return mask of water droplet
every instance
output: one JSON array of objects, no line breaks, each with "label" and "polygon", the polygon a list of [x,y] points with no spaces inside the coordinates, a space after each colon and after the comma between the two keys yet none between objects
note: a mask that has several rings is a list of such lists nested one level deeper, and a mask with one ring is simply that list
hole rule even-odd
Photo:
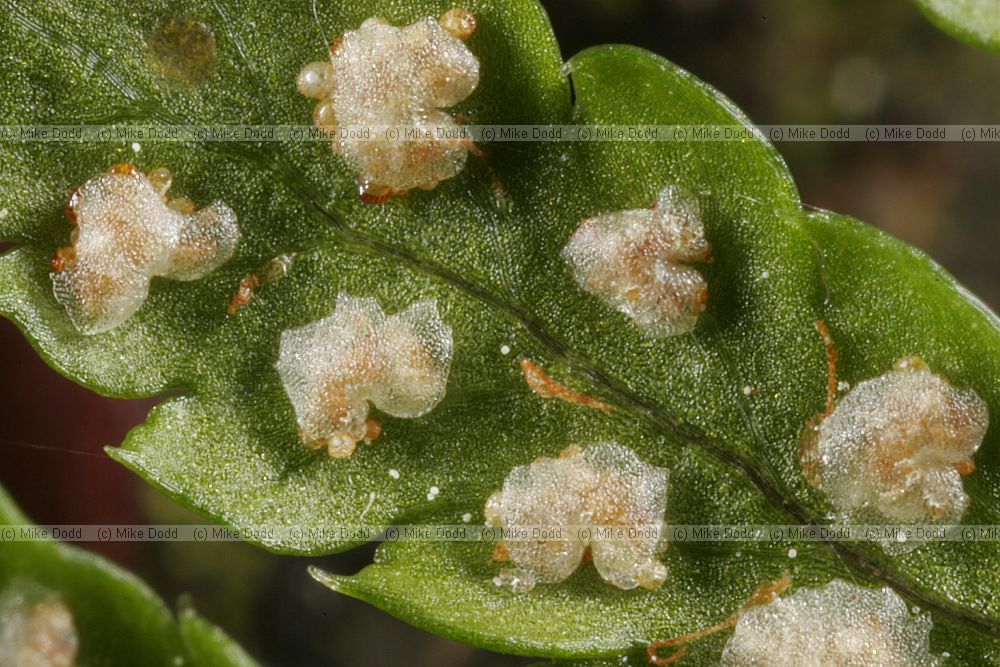
[{"label": "water droplet", "polygon": [[185,83],[198,83],[208,80],[214,74],[217,63],[217,48],[214,33],[208,25],[189,17],[163,17],[155,25],[147,41],[150,53],[160,73],[169,79]]}]

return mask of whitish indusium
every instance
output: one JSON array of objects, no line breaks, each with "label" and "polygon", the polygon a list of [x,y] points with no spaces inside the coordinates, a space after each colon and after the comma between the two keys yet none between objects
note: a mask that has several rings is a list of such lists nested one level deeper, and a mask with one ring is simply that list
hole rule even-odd
[{"label": "whitish indusium", "polygon": [[[458,135],[456,119],[444,110],[461,102],[475,90],[479,77],[479,61],[462,41],[472,35],[476,25],[474,15],[455,8],[438,19],[429,17],[400,28],[377,18],[368,18],[357,30],[347,31],[329,47],[329,60],[309,63],[301,71],[296,82],[300,94],[318,100],[313,113],[313,124],[337,134],[332,147],[357,174],[362,199],[375,204],[414,188],[431,189],[462,171],[469,151],[475,149],[470,139],[451,138]],[[423,138],[401,141],[358,134],[361,127],[398,126],[421,128]],[[351,133],[346,128],[359,128]]]},{"label": "whitish indusium", "polygon": [[[600,576],[614,586],[624,589],[639,587],[657,589],[667,577],[666,567],[657,557],[666,545],[662,540],[666,505],[667,471],[644,463],[628,448],[612,442],[602,442],[583,448],[574,445],[563,451],[558,458],[540,458],[528,465],[515,467],[505,480],[503,488],[490,497],[485,508],[487,523],[493,526],[513,528],[530,526],[563,527],[560,536],[550,539],[500,541],[494,556],[495,560],[510,561],[514,567],[502,570],[494,582],[514,592],[528,592],[538,583],[554,584],[565,580],[579,567],[588,552]],[[596,530],[589,538],[568,528],[580,526],[618,526],[630,534],[624,539],[599,539]]]},{"label": "whitish indusium", "polygon": [[107,172],[89,180],[75,191],[65,208],[73,227],[70,246],[60,248],[52,262],[52,278],[55,297],[65,308],[74,325],[84,334],[95,334],[114,329],[138,311],[147,297],[151,280],[157,276],[187,281],[199,279],[220,266],[232,256],[240,236],[235,213],[223,201],[217,201],[200,210],[187,198],[166,199],[172,178],[166,168],[154,169],[148,176],[129,164],[118,164]]},{"label": "whitish indusium", "polygon": [[72,667],[76,662],[79,640],[72,613],[65,603],[53,592],[31,581],[17,580],[5,589],[0,597],[0,665],[7,667]]},{"label": "whitish indusium", "polygon": [[823,490],[833,505],[849,520],[875,518],[904,523],[960,519],[970,502],[961,478],[975,471],[974,455],[982,443],[988,424],[987,404],[971,389],[955,387],[932,371],[919,359],[911,357],[899,361],[891,372],[856,385],[821,422],[807,430],[803,460],[809,480]]},{"label": "whitish indusium", "polygon": [[440,319],[435,300],[420,301],[393,315],[386,315],[375,298],[356,297],[340,293],[334,315],[282,334],[277,369],[296,414],[302,441],[312,448],[325,448],[332,458],[346,458],[353,454],[359,442],[377,439],[381,432],[381,423],[368,417],[369,404],[390,415],[403,418],[419,417],[430,411],[444,396],[452,357],[452,329]]},{"label": "whitish indusium", "polygon": [[878,665],[882,667],[928,667],[940,663],[929,651],[929,635],[932,625],[929,615],[911,612],[904,600],[890,588],[872,589],[848,583],[838,579],[819,589],[802,588],[769,604],[751,607],[741,612],[733,634],[724,648],[721,663],[724,667],[739,667],[764,664],[779,667],[811,667],[815,665],[848,666]]},{"label": "whitish indusium", "polygon": [[690,264],[708,261],[712,249],[706,239],[697,201],[677,185],[662,189],[654,208],[619,211],[583,220],[561,254],[572,269],[576,282],[585,290],[601,298],[605,303],[627,315],[645,335],[654,338],[679,335],[693,330],[708,300],[707,283],[699,271]]}]

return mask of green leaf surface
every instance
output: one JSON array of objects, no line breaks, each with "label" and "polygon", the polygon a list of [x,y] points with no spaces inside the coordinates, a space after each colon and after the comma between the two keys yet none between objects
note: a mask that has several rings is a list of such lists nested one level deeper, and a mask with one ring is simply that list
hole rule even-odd
[{"label": "green leaf surface", "polygon": [[138,578],[96,555],[54,540],[29,540],[17,533],[31,529],[31,523],[0,488],[0,530],[4,530],[4,543],[0,551],[0,594],[12,585],[38,587],[57,595],[72,614],[79,642],[77,664],[93,667],[136,665],[172,667],[183,664],[199,667],[252,667],[255,663],[222,631],[189,609],[182,612],[179,627],[166,605]]},{"label": "green leaf surface", "polygon": [[926,15],[944,31],[967,43],[1000,53],[1000,4],[992,0],[914,0]]},{"label": "green leaf surface", "polygon": [[[393,522],[481,522],[484,501],[514,467],[573,444],[615,439],[671,473],[667,519],[674,524],[821,523],[833,509],[803,479],[796,458],[803,426],[825,405],[826,357],[814,321],[829,320],[848,382],[883,374],[897,358],[918,353],[955,382],[972,387],[1000,414],[996,321],[922,255],[863,225],[804,211],[783,160],[726,98],[689,74],[647,52],[624,45],[591,49],[563,64],[543,11],[525,0],[468,3],[480,26],[468,43],[483,65],[479,89],[458,109],[470,124],[564,123],[722,125],[742,129],[739,141],[485,143],[486,156],[431,192],[415,192],[377,207],[359,202],[353,177],[324,144],[190,144],[146,142],[135,155],[128,144],[15,143],[2,146],[0,236],[17,242],[0,260],[0,312],[14,320],[53,367],[95,390],[124,397],[172,393],[112,455],[177,500],[232,527],[386,524]],[[602,583],[589,565],[562,584],[515,596],[494,586],[489,544],[416,542],[385,545],[374,564],[353,578],[316,573],[325,583],[435,632],[498,650],[565,659],[639,654],[650,641],[691,631],[726,618],[760,585],[792,569],[796,585],[823,585],[835,576],[892,587],[939,620],[934,646],[958,656],[958,643],[995,662],[1000,608],[988,588],[998,560],[987,545],[933,545],[899,558],[858,544],[800,544],[793,562],[787,544],[672,545],[665,558],[671,577],[658,592],[620,591]],[[323,57],[326,40],[376,14],[396,24],[443,13],[449,2],[324,2],[280,8],[263,0],[211,4],[134,2],[130,16],[116,20],[111,1],[57,2],[29,10],[13,0],[0,0],[13,20],[0,25],[0,67],[28,83],[0,99],[2,122],[107,121],[307,123],[312,103],[294,92],[295,75],[304,63]],[[143,310],[116,331],[81,337],[51,295],[47,260],[69,235],[62,211],[68,194],[83,181],[126,159],[145,169],[167,165],[176,176],[174,189],[201,204],[222,198],[237,212],[244,238],[234,260],[205,279],[189,283],[156,280]],[[455,337],[454,361],[444,402],[420,419],[396,419],[377,413],[384,436],[341,462],[307,451],[297,437],[294,414],[274,368],[281,332],[331,314],[338,292],[375,297],[392,313],[419,299],[435,298]],[[715,257],[703,270],[710,286],[709,308],[690,335],[654,342],[577,285],[559,253],[582,218],[611,211],[646,207],[671,183],[697,196]],[[146,40],[159,17],[192,16],[214,29],[218,52],[213,77],[199,83],[171,83],[151,63]],[[615,406],[612,415],[536,398],[524,385],[517,362],[532,358],[557,379]],[[990,523],[997,512],[997,429],[991,429],[967,485],[974,499],[970,517]],[[292,536],[247,532],[247,538],[282,553],[318,554],[348,548],[360,542],[358,534],[302,531]],[[234,317],[224,311],[242,276],[289,250],[298,254],[289,276],[266,287]],[[722,645],[709,641],[690,657],[711,664]]]},{"label": "green leaf surface", "polygon": [[181,606],[178,621],[183,644],[193,664],[208,666],[254,667],[257,663],[235,642],[219,628],[202,617],[190,606]]},{"label": "green leaf surface", "polygon": [[[958,386],[971,386],[989,404],[991,416],[1000,410],[1000,338],[997,317],[928,257],[897,239],[853,219],[826,213],[818,213],[808,216],[806,223],[823,255],[822,281],[830,298],[823,314],[840,351],[839,376],[852,384],[885,371],[897,359],[913,354],[924,359],[929,365]],[[998,553],[995,542],[949,542],[918,549],[891,560],[898,577],[935,592],[937,596],[990,619],[1000,618],[1000,600],[989,592]],[[973,525],[1000,524],[1000,430],[993,423],[976,457],[977,473],[965,480],[965,489],[973,500],[962,522]]]}]

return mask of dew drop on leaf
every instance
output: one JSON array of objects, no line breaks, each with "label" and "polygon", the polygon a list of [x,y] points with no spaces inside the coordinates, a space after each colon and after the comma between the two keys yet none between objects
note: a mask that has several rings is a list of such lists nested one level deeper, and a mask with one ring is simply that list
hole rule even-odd
[{"label": "dew drop on leaf", "polygon": [[188,17],[163,17],[157,21],[147,40],[149,51],[157,70],[169,80],[185,83],[199,83],[210,79],[214,73],[217,65],[217,49],[215,36],[210,27],[204,23]]}]

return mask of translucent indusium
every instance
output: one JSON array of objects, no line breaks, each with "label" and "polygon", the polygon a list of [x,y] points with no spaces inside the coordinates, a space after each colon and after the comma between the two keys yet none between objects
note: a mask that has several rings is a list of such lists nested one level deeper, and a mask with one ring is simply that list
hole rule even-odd
[{"label": "translucent indusium", "polygon": [[929,651],[929,635],[932,625],[930,615],[911,612],[904,600],[890,588],[870,589],[837,579],[818,589],[802,588],[769,604],[752,606],[740,612],[733,634],[726,643],[720,664],[724,667],[741,667],[755,665],[772,665],[776,667],[809,667],[816,665],[903,667],[928,667],[940,663]]},{"label": "translucent indusium", "polygon": [[803,461],[809,480],[824,492],[831,503],[848,520],[879,519],[902,523],[959,520],[970,502],[961,478],[976,470],[973,457],[983,441],[989,422],[987,405],[972,389],[956,387],[932,372],[924,361],[908,356],[882,376],[858,383],[836,405],[831,412],[807,430]]},{"label": "translucent indusium", "polygon": [[[487,523],[495,527],[528,529],[536,526],[552,533],[545,539],[512,539],[499,542],[494,559],[512,562],[513,567],[502,571],[494,582],[514,592],[528,592],[538,583],[554,584],[565,580],[579,567],[589,553],[600,576],[612,585],[626,590],[641,586],[648,589],[657,589],[666,578],[667,569],[657,556],[665,546],[663,539],[666,503],[667,471],[645,463],[630,449],[613,442],[600,442],[585,448],[570,446],[556,458],[539,458],[530,464],[514,468],[506,479],[502,489],[490,497],[485,508]],[[598,531],[606,526],[620,529],[609,535]]]},{"label": "translucent indusium", "polygon": [[381,423],[368,417],[369,404],[390,415],[403,418],[419,417],[430,411],[444,396],[452,357],[452,329],[440,319],[435,300],[420,301],[393,315],[386,315],[377,301],[368,297],[355,297],[341,293],[338,297],[335,312],[327,318],[282,333],[277,370],[296,413],[301,439],[312,448],[325,448],[332,458],[351,457],[359,442],[375,440],[381,434]]},{"label": "translucent indusium", "polygon": [[[433,189],[437,184],[458,174],[465,165],[468,152],[476,150],[470,139],[462,137],[454,117],[444,110],[461,102],[475,90],[479,79],[479,61],[462,41],[471,36],[477,26],[473,14],[455,8],[438,19],[428,17],[406,26],[396,27],[379,18],[368,18],[357,30],[347,31],[329,47],[329,60],[309,63],[301,70],[296,83],[300,93],[318,101],[313,113],[314,124],[333,133],[332,148],[356,171],[363,200],[377,204],[414,188]],[[413,128],[412,134],[391,137],[370,128],[391,127]]]},{"label": "translucent indusium", "polygon": [[618,211],[583,220],[561,254],[568,263],[578,284],[585,290],[601,298],[605,303],[629,316],[643,333],[652,338],[681,335],[694,329],[708,299],[708,288],[704,276],[690,264],[709,261],[712,249],[706,239],[697,201],[679,186],[669,186],[661,191],[656,204],[652,208]]},{"label": "translucent indusium", "polygon": [[55,298],[63,305],[75,326],[84,334],[95,334],[108,331],[122,324],[140,309],[148,294],[151,280],[157,276],[187,281],[201,278],[227,261],[235,251],[240,235],[235,212],[220,200],[198,211],[188,198],[166,199],[172,178],[166,168],[155,169],[147,176],[132,164],[119,164],[102,174],[87,181],[72,194],[65,210],[73,226],[70,246],[60,248],[52,262],[52,279]]},{"label": "translucent indusium", "polygon": [[4,667],[71,667],[76,664],[79,639],[72,613],[65,603],[53,592],[30,580],[16,579],[0,595],[0,664]]}]

